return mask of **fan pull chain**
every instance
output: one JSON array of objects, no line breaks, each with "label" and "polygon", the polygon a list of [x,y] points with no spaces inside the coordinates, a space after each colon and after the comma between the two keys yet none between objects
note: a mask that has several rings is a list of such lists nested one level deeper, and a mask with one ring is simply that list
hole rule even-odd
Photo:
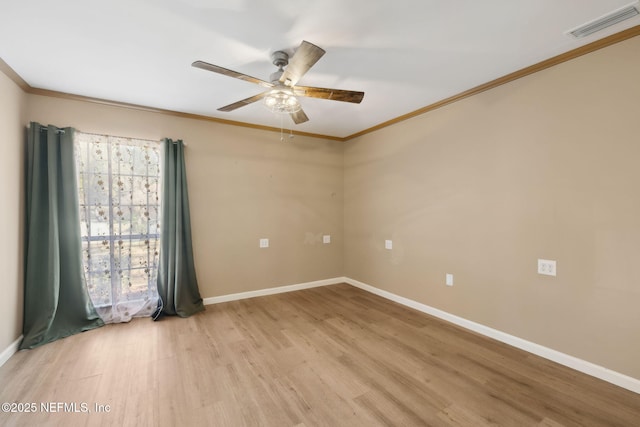
[{"label": "fan pull chain", "polygon": [[[280,131],[281,129],[280,136],[280,141],[283,142],[285,141],[284,134],[284,118],[285,114],[280,114]],[[289,134],[288,136],[290,140],[294,138],[292,127],[290,127],[289,130]]]},{"label": "fan pull chain", "polygon": [[282,142],[284,141],[283,126],[283,114],[280,114],[280,118],[281,136],[280,141]]}]

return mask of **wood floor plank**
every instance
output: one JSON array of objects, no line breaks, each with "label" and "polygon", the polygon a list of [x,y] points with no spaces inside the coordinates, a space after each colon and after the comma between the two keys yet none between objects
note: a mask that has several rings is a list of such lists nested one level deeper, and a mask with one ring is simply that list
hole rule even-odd
[{"label": "wood floor plank", "polygon": [[458,404],[453,404],[443,410],[437,415],[445,421],[447,425],[454,426],[469,426],[471,425],[480,427],[483,426],[489,426],[497,424],[489,420],[484,418],[478,414],[473,410]]},{"label": "wood floor plank", "polygon": [[345,284],[341,284],[208,306],[206,311],[185,319],[168,317],[156,322],[140,318],[127,324],[111,325],[67,338],[33,350],[17,352],[0,370],[0,402],[88,404],[90,413],[37,411],[33,413],[0,413],[0,426],[93,426],[97,425],[166,426],[182,425],[197,426],[461,426],[640,426],[640,395],[583,374]]}]

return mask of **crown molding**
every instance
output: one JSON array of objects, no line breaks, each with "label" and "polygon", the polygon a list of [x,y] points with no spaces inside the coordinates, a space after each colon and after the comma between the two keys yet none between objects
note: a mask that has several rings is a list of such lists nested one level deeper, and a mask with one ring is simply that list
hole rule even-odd
[{"label": "crown molding", "polygon": [[19,87],[24,91],[28,92],[32,89],[30,85],[25,81],[0,57],[0,72],[4,73],[8,77]]},{"label": "crown molding", "polygon": [[[165,114],[171,116],[218,123],[228,125],[281,133],[282,129],[278,128],[217,118],[201,115],[157,108],[140,105],[78,95],[43,89],[30,87],[26,92],[36,95],[60,98],[64,99],[87,102],[130,109]],[[325,139],[344,142],[344,138],[312,133],[298,131],[292,130],[294,135]]]}]

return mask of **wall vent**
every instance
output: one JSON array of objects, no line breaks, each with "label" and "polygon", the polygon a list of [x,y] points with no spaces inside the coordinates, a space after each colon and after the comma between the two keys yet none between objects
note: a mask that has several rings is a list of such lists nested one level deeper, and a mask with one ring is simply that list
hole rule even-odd
[{"label": "wall vent", "polygon": [[613,25],[640,14],[640,13],[635,5],[622,8],[604,16],[603,17],[580,26],[572,30],[566,32],[576,38],[581,38],[589,35]]}]

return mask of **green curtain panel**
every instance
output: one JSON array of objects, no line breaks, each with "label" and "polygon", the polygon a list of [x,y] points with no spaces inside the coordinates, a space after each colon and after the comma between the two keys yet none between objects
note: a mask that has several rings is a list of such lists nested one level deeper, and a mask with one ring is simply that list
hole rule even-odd
[{"label": "green curtain panel", "polygon": [[186,317],[205,309],[199,292],[194,265],[187,184],[184,157],[184,143],[180,140],[174,141],[167,138],[162,141],[162,179],[160,249],[157,284],[159,296],[161,300],[159,310],[164,314]]},{"label": "green curtain panel", "polygon": [[72,128],[60,129],[51,125],[47,127],[31,122],[27,139],[26,192],[25,264],[23,340],[19,349],[32,348],[74,334],[102,326],[103,322],[98,316],[87,292],[82,263],[78,197]]}]

